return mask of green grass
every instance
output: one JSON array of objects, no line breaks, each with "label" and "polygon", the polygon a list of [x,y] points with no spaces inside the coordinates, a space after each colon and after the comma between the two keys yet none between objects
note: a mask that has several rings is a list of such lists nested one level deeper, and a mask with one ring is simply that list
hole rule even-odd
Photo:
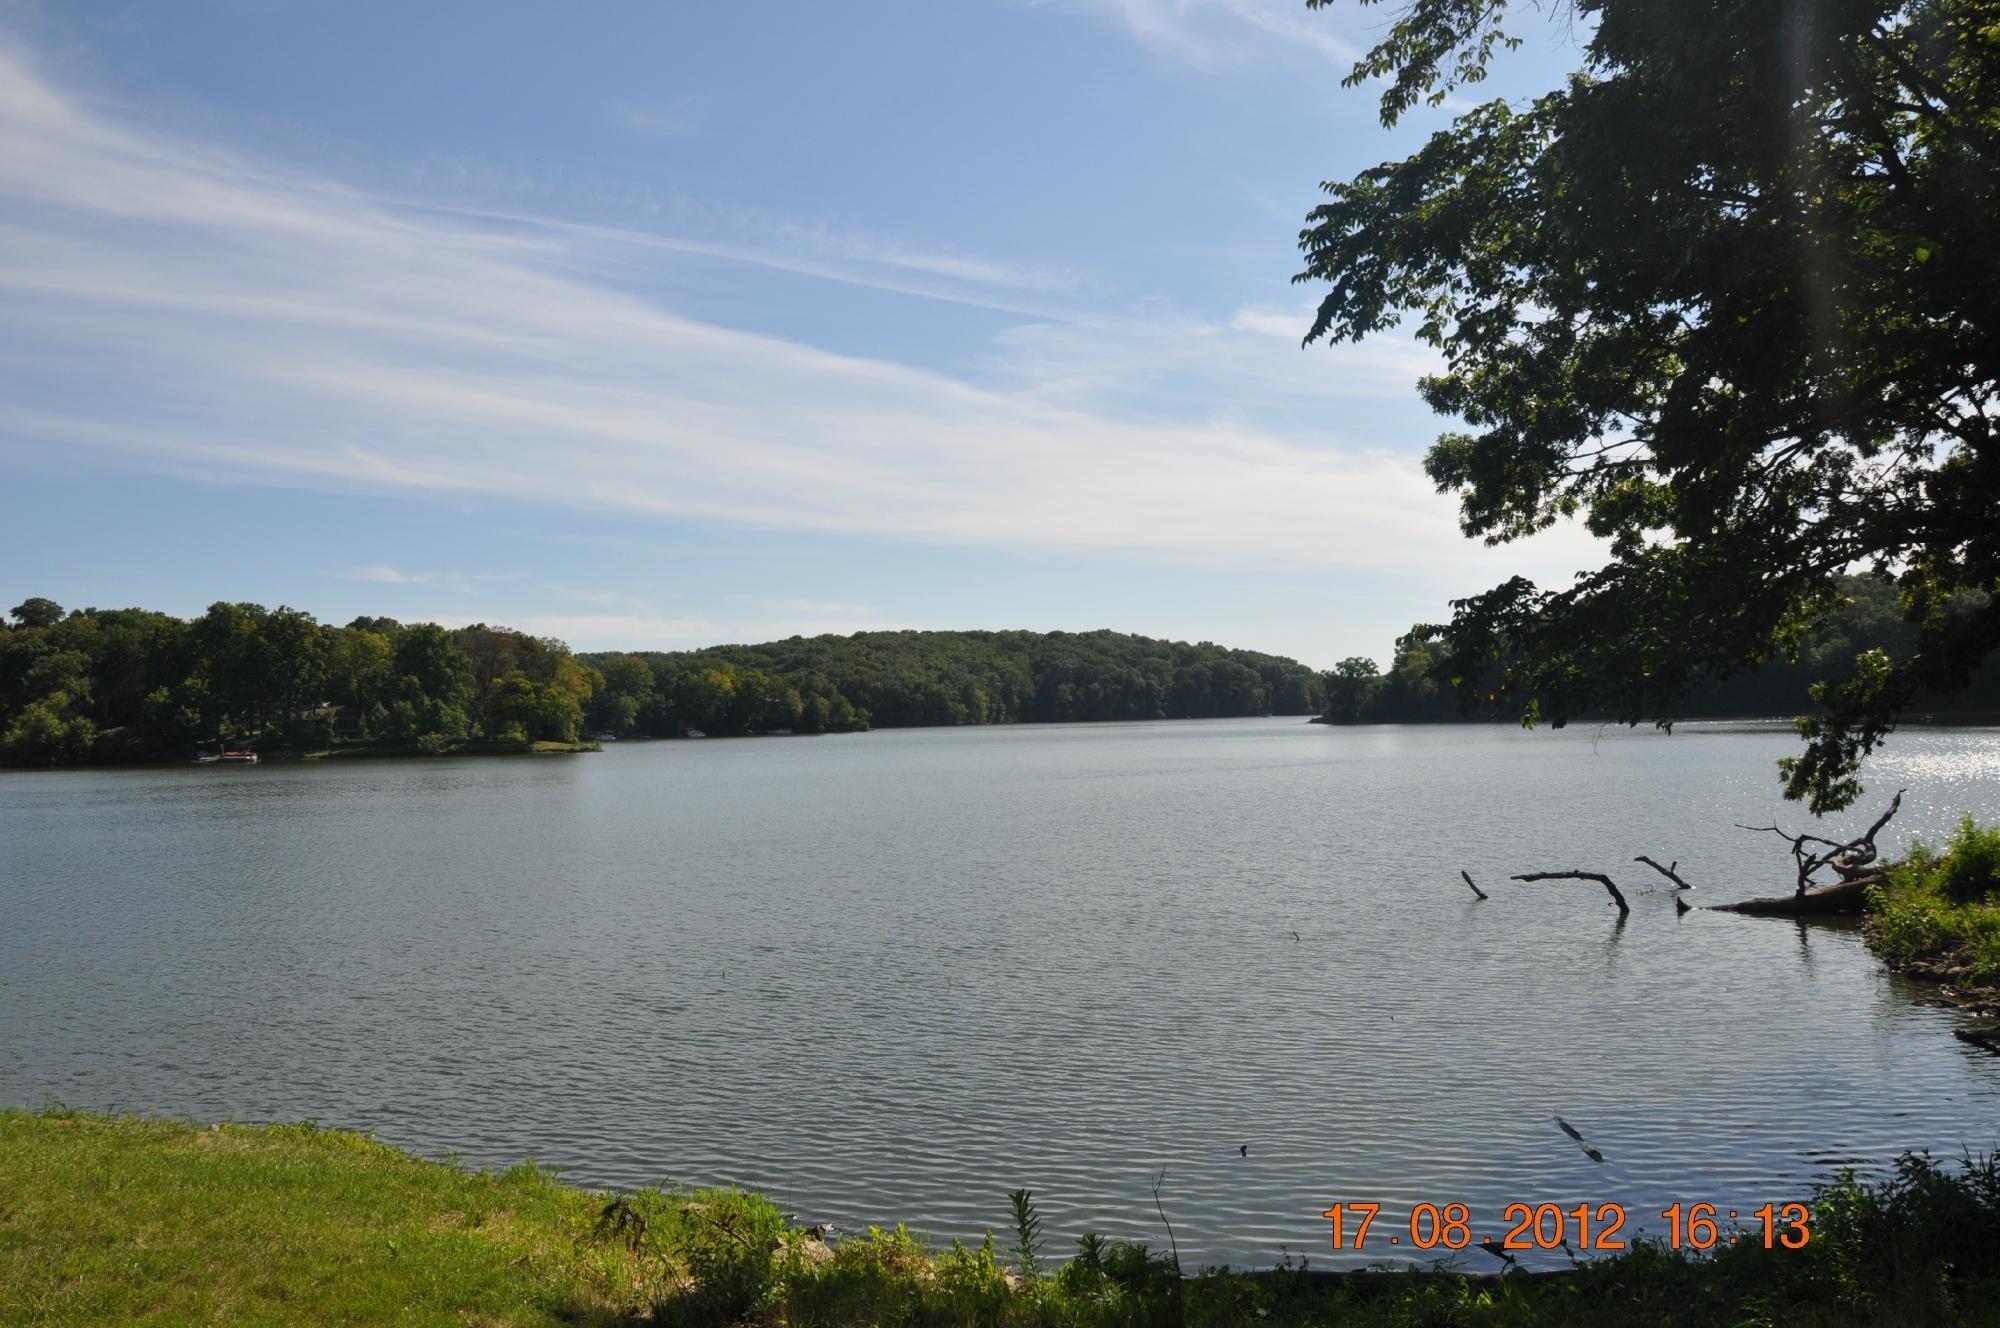
[{"label": "green grass", "polygon": [[1871,1186],[1842,1180],[1814,1196],[1811,1243],[1795,1252],[1743,1240],[1706,1258],[1645,1245],[1558,1277],[1470,1278],[1455,1270],[1333,1277],[1293,1262],[1272,1272],[1181,1275],[1163,1251],[1086,1236],[1066,1263],[1047,1248],[1028,1194],[1014,1195],[1012,1270],[987,1242],[932,1249],[901,1228],[824,1245],[788,1225],[768,1199],[732,1191],[644,1192],[615,1199],[564,1186],[529,1165],[496,1175],[416,1159],[360,1136],[308,1126],[255,1127],[0,1111],[0,1322],[7,1325],[352,1324],[523,1325],[645,1323],[701,1328],[749,1325],[1367,1325],[1373,1328],[1646,1325],[2000,1325],[2000,1167],[1982,1160],[1950,1172],[1923,1158],[1905,1158],[1892,1178]]},{"label": "green grass", "polygon": [[1981,828],[1968,814],[1940,852],[1918,841],[1905,859],[1889,872],[1887,884],[1871,892],[1868,938],[1871,948],[1894,968],[1981,988],[2000,983],[2000,826]]},{"label": "green grass", "polygon": [[363,1137],[309,1126],[211,1126],[59,1113],[0,1112],[0,1321],[8,1325],[374,1323],[493,1325],[614,1322],[639,1292],[640,1262],[626,1250],[590,1240],[600,1201],[526,1165],[503,1174],[476,1173],[418,1160]]}]

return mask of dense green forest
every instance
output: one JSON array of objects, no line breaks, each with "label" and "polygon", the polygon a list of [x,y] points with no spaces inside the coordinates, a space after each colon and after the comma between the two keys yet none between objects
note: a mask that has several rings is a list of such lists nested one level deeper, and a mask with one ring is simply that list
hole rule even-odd
[{"label": "dense green forest", "polygon": [[0,626],[0,761],[15,765],[172,759],[214,746],[303,751],[348,744],[440,752],[473,739],[499,743],[575,741],[605,689],[605,679],[579,663],[562,643],[481,625],[456,630],[371,617],[333,628],[298,610],[220,601],[192,621],[142,609],[66,611],[47,599],[30,599],[12,610],[10,625]]},{"label": "dense green forest", "polygon": [[1314,713],[1325,701],[1320,676],[1292,659],[1113,633],[877,632],[671,654],[574,654],[563,643],[483,624],[457,629],[365,617],[336,628],[295,609],[219,602],[193,621],[141,609],[67,611],[47,599],[28,599],[0,627],[0,762],[20,766],[181,759],[204,749],[247,747],[267,753],[351,749],[445,752],[473,743],[504,746],[576,740],[602,731],[619,737],[849,731],[881,726]]},{"label": "dense green forest", "polygon": [[[761,727],[834,727],[850,706],[863,723],[884,727],[1317,713],[1324,705],[1321,677],[1293,659],[1199,643],[1193,645],[1101,630],[1084,633],[1009,631],[884,631],[786,640],[759,645],[731,645],[689,653],[585,656],[586,662],[607,670],[620,658],[638,658],[660,678],[712,673],[771,680],[800,694],[797,702],[782,696],[777,714],[762,717]],[[712,732],[742,731],[715,707],[690,709],[683,705],[640,725],[651,732],[679,721]]]},{"label": "dense green forest", "polygon": [[[1451,687],[1434,672],[1444,650],[1441,628],[1420,626],[1399,639],[1386,674],[1369,658],[1350,658],[1323,675],[1289,658],[1110,632],[867,632],[673,653],[572,653],[564,643],[482,624],[456,629],[363,617],[336,628],[295,609],[220,602],[192,621],[141,609],[67,611],[47,599],[28,599],[0,627],[0,763],[19,766],[182,759],[204,749],[251,747],[267,753],[351,749],[440,753],[473,744],[507,747],[609,734],[617,737],[842,732],[876,727],[1316,714],[1332,722],[1409,722],[1463,719]],[[1838,675],[1869,649],[1895,657],[1916,639],[1891,585],[1858,576],[1844,584],[1845,601],[1792,658],[1707,686],[1684,707],[1686,715],[1789,715],[1812,709],[1811,680]],[[1917,710],[2000,711],[2000,669],[1985,667],[1965,693],[1919,699]]]},{"label": "dense green forest", "polygon": [[[1798,715],[1816,708],[1811,689],[1817,680],[1849,677],[1864,653],[1878,650],[1892,662],[1906,657],[1917,645],[1918,628],[1907,619],[1895,585],[1878,578],[1858,575],[1840,579],[1841,602],[1800,645],[1794,657],[1770,661],[1755,670],[1706,682],[1681,704],[1681,713],[1694,718]],[[1437,677],[1437,665],[1449,655],[1445,628],[1420,624],[1398,639],[1386,674],[1371,659],[1353,656],[1323,676],[1327,702],[1321,718],[1330,723],[1383,723],[1439,721],[1465,718],[1448,679]],[[1974,671],[1969,688],[1949,693],[1920,693],[1912,704],[1912,714],[2000,712],[2000,670],[1989,661]]]}]

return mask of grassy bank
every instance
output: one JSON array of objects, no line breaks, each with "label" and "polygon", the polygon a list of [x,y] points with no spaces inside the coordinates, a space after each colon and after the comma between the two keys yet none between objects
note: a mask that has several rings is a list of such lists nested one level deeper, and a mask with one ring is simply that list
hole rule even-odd
[{"label": "grassy bank", "polygon": [[1945,984],[1961,1005],[2000,1016],[2000,826],[1981,828],[1969,814],[1940,851],[1918,841],[1903,861],[1889,871],[1887,883],[1871,891],[1867,931],[1870,947],[1894,970]]},{"label": "grassy bank", "polygon": [[589,1238],[600,1202],[527,1167],[501,1174],[477,1174],[414,1159],[359,1136],[307,1126],[213,1127],[82,1115],[0,1112],[0,1323],[35,1325],[336,1322],[515,1324],[621,1322],[637,1291],[638,1263],[628,1252]]},{"label": "grassy bank", "polygon": [[529,1166],[494,1175],[421,1161],[355,1135],[309,1127],[200,1126],[62,1113],[0,1112],[0,1323],[28,1325],[247,1323],[834,1325],[1190,1324],[1523,1325],[2000,1324],[2000,1171],[1988,1162],[1950,1173],[1915,1158],[1880,1186],[1834,1185],[1815,1197],[1812,1241],[1802,1251],[1767,1250],[1747,1240],[1704,1258],[1644,1246],[1558,1277],[1471,1278],[1448,1270],[1338,1279],[1301,1268],[1181,1278],[1161,1251],[1086,1238],[1064,1262],[1026,1208],[1004,1244],[929,1250],[905,1232],[874,1232],[828,1246],[788,1224],[768,1200],[730,1192],[642,1193],[614,1201],[560,1184]]}]

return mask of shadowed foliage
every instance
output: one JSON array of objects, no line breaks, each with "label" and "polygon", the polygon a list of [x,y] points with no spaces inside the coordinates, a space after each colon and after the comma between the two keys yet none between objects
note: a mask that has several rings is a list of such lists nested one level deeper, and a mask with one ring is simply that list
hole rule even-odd
[{"label": "shadowed foliage", "polygon": [[[2000,186],[2000,32],[1990,0],[1576,0],[1548,6],[1581,38],[1582,67],[1563,86],[1519,105],[1496,99],[1464,112],[1409,156],[1332,184],[1302,233],[1303,281],[1325,290],[1306,340],[1351,341],[1408,320],[1445,361],[1419,388],[1429,405],[1468,426],[1439,437],[1425,463],[1439,489],[1458,495],[1466,534],[1502,543],[1574,516],[1609,542],[1609,561],[1568,587],[1542,588],[1520,578],[1458,602],[1431,675],[1467,701],[1557,723],[1584,713],[1669,723],[1703,684],[1792,653],[1836,605],[1839,576],[1860,568],[1895,584],[1914,639],[1904,655],[1873,654],[1817,685],[1803,753],[1784,764],[1786,791],[1823,813],[1855,800],[1857,766],[1919,692],[1960,689],[2000,640],[2000,433],[2000,256],[1990,237]],[[1381,80],[1384,122],[1473,83],[1518,40],[1506,0],[1409,0],[1348,81]]]}]

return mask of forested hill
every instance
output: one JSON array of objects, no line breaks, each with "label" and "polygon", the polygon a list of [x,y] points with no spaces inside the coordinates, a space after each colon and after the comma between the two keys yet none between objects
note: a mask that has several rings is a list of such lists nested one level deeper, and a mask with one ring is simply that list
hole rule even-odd
[{"label": "forested hill", "polygon": [[[215,747],[249,747],[268,754],[336,749],[428,752],[572,742],[592,736],[841,732],[876,727],[1316,714],[1339,723],[1462,719],[1454,695],[1433,674],[1442,641],[1437,628],[1417,628],[1400,640],[1389,673],[1358,657],[1322,675],[1287,657],[1110,632],[901,631],[813,637],[675,653],[573,653],[561,642],[482,624],[454,629],[364,616],[337,628],[296,610],[222,601],[191,621],[141,609],[67,609],[46,599],[28,599],[0,620],[0,764],[36,766],[103,761],[175,760]],[[1710,685],[1685,703],[1687,715],[1797,714],[1812,708],[1811,679],[1841,675],[1866,650],[1896,658],[1914,639],[1892,589],[1869,577],[1845,582],[1846,599],[1795,659]],[[2000,663],[1975,672],[1971,686],[1948,697],[1917,696],[1917,710],[2000,710]]]},{"label": "forested hill", "polygon": [[[685,725],[713,733],[775,727],[815,729],[1232,716],[1317,713],[1326,702],[1320,675],[1297,660],[1213,645],[1175,642],[1109,631],[1043,633],[1024,631],[882,631],[717,647],[694,652],[637,654],[657,680],[658,702],[634,720],[641,730],[672,732]],[[763,678],[779,684],[778,714],[746,714],[739,693],[754,693]],[[620,656],[593,653],[580,658],[609,675]]]},{"label": "forested hill", "polygon": [[142,609],[67,609],[48,599],[31,597],[0,618],[0,764],[23,766],[184,759],[204,750],[245,748],[268,754],[329,751],[428,752],[512,749],[610,736],[852,731],[869,727],[1313,713],[1326,703],[1322,677],[1290,658],[1113,633],[877,632],[674,653],[574,655],[564,643],[484,624],[453,629],[366,616],[336,627],[295,609],[219,601],[192,621]]}]

